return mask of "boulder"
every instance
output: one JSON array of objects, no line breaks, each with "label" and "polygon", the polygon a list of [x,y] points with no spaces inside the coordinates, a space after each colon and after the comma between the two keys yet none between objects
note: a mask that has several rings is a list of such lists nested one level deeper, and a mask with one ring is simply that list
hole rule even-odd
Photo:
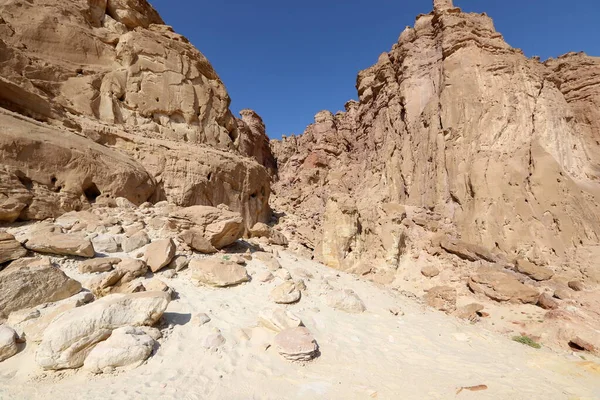
[{"label": "boulder", "polygon": [[53,320],[44,332],[42,340],[36,352],[36,360],[41,367],[53,370],[82,367],[85,360],[96,344],[110,337],[112,331],[120,327],[133,326],[152,326],[160,319],[169,302],[168,294],[161,292],[146,292],[125,295],[119,294],[110,295],[87,305],[67,311]]},{"label": "boulder", "polygon": [[269,239],[269,243],[277,245],[286,246],[288,245],[288,241],[286,237],[280,232],[276,230],[264,223],[258,222],[251,228],[249,232],[251,237],[264,237]]},{"label": "boulder", "polygon": [[123,251],[128,253],[138,249],[150,243],[150,239],[148,235],[145,230],[140,230],[135,233],[129,237],[125,238],[121,244]]},{"label": "boulder", "polygon": [[426,265],[428,266],[424,266],[421,270],[421,274],[426,277],[431,278],[438,276],[440,273],[439,269],[437,267],[430,265]]},{"label": "boulder", "polygon": [[176,247],[172,239],[164,239],[153,242],[146,247],[144,259],[152,272],[156,272],[168,265],[175,255]]},{"label": "boulder", "polygon": [[180,239],[192,249],[204,254],[212,254],[218,251],[204,235],[202,231],[198,229],[190,229],[185,231],[180,235]]},{"label": "boulder", "polygon": [[104,258],[97,258],[86,260],[80,263],[78,269],[80,273],[95,273],[108,272],[112,270],[114,265],[122,261],[120,258],[112,257],[106,257]]},{"label": "boulder", "polygon": [[297,287],[295,283],[291,281],[286,281],[272,290],[270,296],[273,301],[279,304],[290,304],[295,303],[299,301],[301,297],[301,291]]},{"label": "boulder", "polygon": [[528,276],[534,280],[539,281],[543,281],[551,279],[554,274],[554,272],[548,268],[544,267],[538,266],[525,259],[518,259],[516,265],[517,271]]},{"label": "boulder", "polygon": [[318,346],[316,341],[308,329],[304,327],[296,327],[285,329],[275,336],[274,343],[278,352],[286,359],[292,361],[308,361],[318,356]]},{"label": "boulder", "polygon": [[142,260],[134,259],[123,259],[116,267],[117,271],[122,272],[121,282],[124,283],[130,282],[136,278],[144,276],[147,273],[148,269],[147,263]]},{"label": "boulder", "polygon": [[453,314],[458,318],[474,321],[479,317],[479,313],[484,309],[483,305],[476,303],[471,303],[457,309]]},{"label": "boulder", "polygon": [[81,290],[81,284],[70,278],[59,269],[54,266],[46,256],[42,258],[25,258],[14,261],[6,268],[0,272],[0,316],[8,316],[11,312],[26,308],[33,307],[45,303],[59,301],[72,296]]},{"label": "boulder", "polygon": [[190,261],[188,257],[184,255],[176,255],[171,261],[168,266],[168,268],[170,268],[178,272],[188,267]]},{"label": "boulder", "polygon": [[40,253],[44,253],[60,255],[68,255],[85,257],[90,258],[94,257],[95,253],[94,247],[90,241],[81,235],[77,234],[66,234],[54,232],[53,233],[35,234],[30,237],[25,244],[25,247],[33,251]]},{"label": "boulder", "polygon": [[514,276],[498,268],[486,267],[480,267],[475,274],[472,275],[468,283],[469,287],[473,292],[483,294],[492,299],[501,302],[508,302],[536,304],[539,297],[539,292],[535,289],[522,283]]},{"label": "boulder", "polygon": [[17,354],[18,350],[17,341],[18,337],[16,332],[11,328],[5,325],[0,325],[0,362],[1,362]]},{"label": "boulder", "polygon": [[282,308],[269,308],[261,311],[258,316],[259,324],[274,331],[279,332],[291,328],[295,328],[303,325],[301,319],[289,311]]},{"label": "boulder", "polygon": [[27,250],[21,246],[21,244],[16,240],[15,240],[14,236],[4,232],[0,232],[0,264],[6,263],[6,262],[18,259],[25,256],[27,252]]},{"label": "boulder", "polygon": [[241,283],[251,280],[244,267],[232,262],[215,258],[191,260],[189,267],[192,272],[192,279],[205,284],[218,287],[225,287],[237,285]]},{"label": "boulder", "polygon": [[586,290],[585,289],[585,285],[580,281],[569,281],[568,283],[568,287],[574,291],[578,292]]},{"label": "boulder", "polygon": [[427,305],[436,309],[447,313],[451,313],[456,311],[457,292],[456,289],[446,286],[437,286],[428,290],[424,297],[424,299]]},{"label": "boulder", "polygon": [[497,257],[488,250],[480,246],[447,237],[440,240],[439,244],[444,250],[461,258],[470,261],[484,260],[490,262],[496,262],[498,261]]},{"label": "boulder", "polygon": [[138,327],[127,326],[113,330],[112,333],[108,339],[96,345],[85,359],[83,368],[94,373],[101,373],[106,369],[110,370],[125,367],[133,368],[139,365],[149,357],[155,344],[155,340],[144,331]]},{"label": "boulder", "polygon": [[171,219],[180,227],[184,230],[194,228],[196,234],[201,235],[209,241],[214,248],[221,249],[233,243],[243,235],[244,231],[244,220],[240,214],[223,208],[218,208],[206,206],[192,206],[176,211],[170,215]]},{"label": "boulder", "polygon": [[92,238],[91,242],[95,251],[99,253],[115,253],[119,251],[119,246],[113,235],[105,234],[101,234]]},{"label": "boulder", "polygon": [[327,294],[326,301],[329,306],[338,310],[345,311],[343,312],[358,314],[363,312],[367,309],[364,304],[358,295],[353,291],[349,289],[342,290],[336,290],[331,292]]},{"label": "boulder", "polygon": [[557,309],[559,306],[558,302],[552,298],[553,297],[545,293],[544,293],[539,296],[537,304],[540,307],[547,310]]}]

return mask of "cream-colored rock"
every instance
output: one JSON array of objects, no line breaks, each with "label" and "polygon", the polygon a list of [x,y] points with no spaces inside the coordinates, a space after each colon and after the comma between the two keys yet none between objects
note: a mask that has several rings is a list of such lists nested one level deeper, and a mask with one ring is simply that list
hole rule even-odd
[{"label": "cream-colored rock", "polygon": [[18,351],[17,340],[18,336],[15,330],[5,325],[0,325],[0,362],[1,362],[15,355]]},{"label": "cream-colored rock", "polygon": [[192,272],[192,279],[205,284],[218,287],[225,287],[237,285],[250,280],[245,268],[235,263],[215,258],[191,260],[189,267]]},{"label": "cream-colored rock", "polygon": [[133,259],[122,259],[117,265],[115,269],[122,273],[121,282],[124,283],[130,282],[136,278],[144,276],[148,272],[148,268],[147,264],[143,260]]},{"label": "cream-colored rock", "polygon": [[518,281],[516,277],[498,268],[485,267],[481,267],[471,277],[468,283],[470,289],[477,293],[481,293],[494,300],[502,302],[515,302],[536,304],[540,293],[537,290]]},{"label": "cream-colored rock", "polygon": [[184,255],[176,255],[173,259],[169,264],[168,267],[174,270],[174,271],[179,272],[188,267],[190,261],[188,257]]},{"label": "cream-colored rock", "polygon": [[101,234],[96,236],[91,240],[94,250],[99,253],[115,253],[119,251],[119,246],[113,235],[105,234]]},{"label": "cream-colored rock", "polygon": [[272,228],[265,223],[259,222],[252,227],[249,232],[251,237],[265,237],[269,239],[269,243],[277,245],[287,246],[288,242],[287,238],[280,232]]},{"label": "cream-colored rock", "polygon": [[108,272],[112,270],[114,265],[121,262],[121,258],[111,257],[103,257],[86,260],[80,263],[78,269],[80,273],[91,273]]},{"label": "cream-colored rock", "polygon": [[218,251],[212,244],[204,235],[204,232],[198,229],[190,229],[185,231],[180,235],[180,239],[192,249],[204,254],[212,254]]},{"label": "cream-colored rock", "polygon": [[196,235],[203,235],[215,248],[220,249],[233,243],[242,236],[244,229],[244,220],[240,214],[225,209],[205,206],[195,206],[182,209],[171,214],[171,218],[179,225],[184,228],[194,228],[192,238]]},{"label": "cream-colored rock", "polygon": [[47,257],[42,258],[24,258],[13,262],[0,272],[0,315],[8,316],[11,312],[49,302],[65,299],[81,291],[81,284],[65,275],[61,270],[53,265]]},{"label": "cream-colored rock", "polygon": [[325,264],[335,269],[346,270],[356,262],[356,252],[360,252],[358,237],[358,225],[359,227],[358,212],[355,203],[349,196],[338,194],[329,198],[326,207],[323,224],[323,235],[321,247],[322,255],[322,259]]},{"label": "cream-colored rock", "polygon": [[331,307],[348,313],[353,313],[357,314],[366,311],[366,308],[363,302],[357,294],[353,291],[349,289],[343,290],[336,290],[331,292],[327,294],[326,299],[327,304]]},{"label": "cream-colored rock", "polygon": [[261,311],[258,316],[258,321],[260,325],[277,332],[280,332],[286,329],[299,327],[303,325],[301,319],[289,311],[282,308],[270,308]]},{"label": "cream-colored rock", "polygon": [[146,247],[144,258],[148,266],[152,272],[156,272],[168,265],[175,255],[176,247],[172,239],[163,239],[151,243],[151,244]]},{"label": "cream-colored rock", "polygon": [[290,304],[295,303],[299,301],[301,297],[301,291],[297,288],[295,283],[291,281],[286,281],[279,285],[272,290],[270,296],[273,301],[279,304]]},{"label": "cream-colored rock", "polygon": [[40,233],[30,237],[25,244],[26,248],[35,252],[62,255],[70,255],[91,258],[95,255],[94,247],[90,241],[81,235],[77,234],[47,233]]},{"label": "cream-colored rock", "polygon": [[36,362],[45,369],[54,369],[77,368],[83,365],[86,358],[96,344],[108,338],[115,329],[127,326],[151,326],[159,320],[170,301],[166,293],[159,292],[146,292],[126,295],[117,294],[108,296],[85,306],[68,311],[55,318],[44,332],[43,338],[36,352]]},{"label": "cream-colored rock", "polygon": [[275,337],[274,342],[278,352],[286,359],[292,361],[309,361],[317,356],[319,348],[315,339],[308,329],[304,327],[294,327],[282,331]]},{"label": "cream-colored rock", "polygon": [[424,298],[427,305],[441,311],[448,313],[452,313],[456,310],[457,292],[454,288],[446,286],[437,286],[428,290]]},{"label": "cream-colored rock", "polygon": [[146,245],[151,242],[148,235],[145,230],[140,230],[123,240],[121,246],[124,252],[131,252],[136,250]]},{"label": "cream-colored rock", "polygon": [[10,261],[18,259],[25,256],[27,252],[21,245],[13,236],[9,234],[4,232],[0,232],[0,264]]},{"label": "cream-colored rock", "polygon": [[133,368],[139,365],[149,357],[155,344],[155,340],[151,337],[143,330],[137,327],[124,327],[113,330],[110,336],[107,340],[101,342],[94,347],[84,361],[83,368],[94,373],[101,373],[106,369],[110,370],[124,367]]},{"label": "cream-colored rock", "polygon": [[538,266],[525,259],[518,259],[516,265],[518,271],[528,276],[537,281],[543,281],[551,279],[554,273],[551,269],[544,267]]}]

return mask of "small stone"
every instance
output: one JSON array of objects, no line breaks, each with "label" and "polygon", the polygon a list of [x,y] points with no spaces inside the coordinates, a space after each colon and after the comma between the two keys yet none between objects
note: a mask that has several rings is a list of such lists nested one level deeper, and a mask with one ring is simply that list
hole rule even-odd
[{"label": "small stone", "polygon": [[584,284],[580,281],[572,281],[568,282],[568,287],[572,289],[574,291],[581,291],[585,290],[585,288]]},{"label": "small stone", "polygon": [[137,207],[136,205],[129,200],[125,198],[121,197],[117,197],[115,200],[117,207],[121,208],[132,209],[136,209]]},{"label": "small stone", "polygon": [[439,269],[437,267],[430,265],[426,266],[424,266],[421,270],[422,275],[426,277],[431,278],[438,276],[440,273]]},{"label": "small stone", "polygon": [[172,279],[176,277],[177,277],[177,272],[173,269],[168,269],[166,270],[162,270],[160,274],[161,274],[161,276],[167,279]]},{"label": "small stone", "polygon": [[185,231],[180,235],[180,239],[192,249],[204,254],[212,254],[218,251],[204,235],[202,232],[196,229],[191,229],[186,231]]},{"label": "small stone", "polygon": [[120,258],[110,257],[106,257],[104,258],[99,258],[91,259],[84,261],[80,263],[78,269],[80,273],[95,273],[108,272],[112,270],[114,265],[122,261]]},{"label": "small stone", "polygon": [[9,325],[14,326],[27,321],[34,319],[39,318],[41,314],[37,308],[27,308],[29,309],[24,309],[12,312],[9,316],[7,322]]},{"label": "small stone", "polygon": [[13,356],[18,353],[17,341],[18,337],[16,332],[11,328],[3,324],[0,328],[0,362],[1,362]]},{"label": "small stone", "polygon": [[260,282],[268,282],[274,279],[274,275],[270,272],[268,271],[258,271],[254,276],[255,279]]},{"label": "small stone", "polygon": [[147,281],[146,280],[143,284],[147,292],[148,291],[154,291],[165,292],[169,294],[169,298],[172,298],[174,292],[172,288],[171,288],[162,281],[160,279],[154,278]]},{"label": "small stone", "polygon": [[145,230],[140,230],[131,236],[123,240],[122,247],[123,251],[128,253],[136,250],[150,243],[150,239],[148,235]]},{"label": "small stone", "polygon": [[296,327],[284,330],[274,337],[274,342],[278,352],[286,359],[292,361],[308,361],[314,358],[318,355],[318,346],[316,341],[308,329],[304,327]]},{"label": "small stone", "polygon": [[153,242],[146,247],[145,255],[144,255],[146,263],[152,272],[156,272],[168,265],[175,255],[176,247],[172,239],[164,239]]},{"label": "small stone", "polygon": [[326,301],[329,306],[336,309],[349,313],[354,313],[356,314],[364,312],[366,308],[364,304],[358,295],[353,291],[349,289],[343,290],[337,290],[332,292],[327,295]]},{"label": "small stone", "polygon": [[130,282],[136,278],[144,276],[148,272],[148,268],[146,263],[142,260],[134,259],[124,259],[116,266],[116,270],[120,271],[122,274],[121,282],[124,283]]},{"label": "small stone", "polygon": [[456,289],[446,286],[436,286],[438,287],[431,288],[424,297],[425,301],[429,306],[441,311],[449,313],[455,312],[456,308],[457,294]]},{"label": "small stone", "polygon": [[18,259],[25,256],[27,254],[27,250],[21,246],[21,245],[14,237],[14,236],[4,232],[0,232],[0,264],[10,261]]},{"label": "small stone", "polygon": [[540,307],[544,309],[549,310],[555,309],[559,307],[559,304],[549,295],[545,293],[542,293],[539,298],[537,305]]},{"label": "small stone", "polygon": [[279,332],[289,328],[293,328],[302,326],[302,322],[301,319],[289,311],[282,308],[276,308],[272,309],[266,309],[261,311],[258,316],[259,324],[274,331]]},{"label": "small stone", "polygon": [[297,279],[299,280],[295,280],[294,282],[299,290],[303,291],[307,290],[307,287],[304,280],[302,279]]},{"label": "small stone", "polygon": [[199,281],[199,282],[218,287],[225,287],[237,285],[250,280],[245,268],[237,264],[217,258],[210,258],[208,259],[193,259],[190,263],[190,268],[192,271],[192,279]]},{"label": "small stone", "polygon": [[218,329],[215,329],[214,332],[205,337],[202,343],[202,346],[207,349],[216,349],[220,347],[225,344],[226,340]]},{"label": "small stone", "polygon": [[291,280],[292,278],[291,274],[285,269],[282,268],[277,270],[274,273],[275,276],[284,281]]},{"label": "small stone", "polygon": [[557,288],[554,293],[554,297],[561,300],[568,300],[572,298],[572,296],[569,290],[565,288]]},{"label": "small stone", "polygon": [[293,282],[287,281],[282,284],[276,287],[271,293],[271,297],[274,302],[281,304],[291,304],[299,301],[301,297],[301,293]]},{"label": "small stone", "polygon": [[112,235],[102,234],[98,235],[92,239],[92,243],[95,251],[99,253],[114,253],[119,251],[119,247],[115,239]]},{"label": "small stone", "polygon": [[176,255],[170,263],[169,262],[168,268],[172,268],[173,269],[177,272],[181,271],[186,268],[187,268],[189,264],[189,260],[187,256],[183,255]]},{"label": "small stone", "polygon": [[525,259],[518,259],[516,265],[518,271],[528,276],[534,280],[538,281],[542,281],[549,280],[554,274],[554,272],[548,268],[544,267],[538,266]]},{"label": "small stone", "polygon": [[205,313],[199,313],[193,318],[194,322],[197,326],[201,326],[206,324],[211,321],[211,318]]},{"label": "small stone", "polygon": [[484,309],[484,306],[478,303],[471,303],[456,310],[453,314],[454,315],[459,318],[468,320],[473,321],[479,317],[479,313]]}]

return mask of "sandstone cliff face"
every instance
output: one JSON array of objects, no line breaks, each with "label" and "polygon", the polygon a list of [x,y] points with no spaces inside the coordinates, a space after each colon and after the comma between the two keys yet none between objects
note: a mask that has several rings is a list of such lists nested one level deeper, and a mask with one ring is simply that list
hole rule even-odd
[{"label": "sandstone cliff face", "polygon": [[[279,167],[279,181],[274,188],[277,195],[276,206],[307,221],[304,228],[293,226],[291,231],[329,265],[344,269],[355,268],[359,260],[398,268],[402,255],[388,249],[403,249],[403,228],[409,229],[409,246],[431,247],[428,237],[437,235],[459,238],[465,243],[479,245],[504,259],[527,257],[541,264],[565,259],[580,247],[598,243],[600,232],[598,149],[598,59],[581,55],[569,55],[543,64],[510,47],[495,30],[491,19],[486,14],[467,14],[452,6],[452,1],[434,1],[435,12],[417,17],[415,26],[404,30],[390,52],[381,55],[376,65],[359,73],[357,80],[359,100],[346,103],[346,111],[335,114],[320,112],[303,135],[271,142]],[[354,199],[357,212],[356,234],[362,250],[355,246],[335,255],[322,249],[330,239],[328,217],[331,193],[341,193]],[[405,207],[408,218],[397,217],[392,223],[384,207]],[[381,234],[391,223],[394,234]]]},{"label": "sandstone cliff face", "polygon": [[[94,181],[100,199],[121,196],[135,202],[167,199],[179,205],[205,204],[214,206],[224,203],[244,213],[249,228],[256,222],[268,220],[269,175],[261,164],[273,169],[272,157],[263,137],[241,120],[235,119],[229,109],[230,99],[223,84],[206,58],[183,37],[164,24],[157,12],[144,0],[77,0],[68,2],[8,0],[0,3],[0,107],[54,126],[59,129],[63,147],[72,139],[84,147],[101,148],[115,160],[116,170],[126,170],[130,164],[137,170],[148,171],[142,184],[136,176],[135,183],[146,188],[137,192],[130,184],[122,185],[129,177],[115,180],[104,174],[102,161],[97,165],[92,161],[80,180],[72,180],[69,189],[76,198],[85,193],[87,184],[73,182]],[[52,191],[55,185],[66,189],[64,184],[24,172],[31,170],[31,160],[17,152],[4,151],[4,164],[23,173],[21,178]],[[50,196],[42,200],[52,203],[58,213],[64,210],[79,208],[80,204],[60,196]],[[39,191],[29,192],[33,200],[43,197]],[[24,212],[19,218],[34,218],[36,213]],[[263,143],[258,152],[254,145]],[[20,120],[19,125],[33,122]],[[83,206],[90,202],[83,197]]]}]

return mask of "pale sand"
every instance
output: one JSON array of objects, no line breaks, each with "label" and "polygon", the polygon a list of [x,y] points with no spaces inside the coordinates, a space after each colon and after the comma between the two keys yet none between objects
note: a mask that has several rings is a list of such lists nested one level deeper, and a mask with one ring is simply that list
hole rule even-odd
[{"label": "pale sand", "polygon": [[[258,312],[263,308],[276,306],[269,298],[270,290],[282,281],[277,279],[268,283],[251,282],[237,287],[222,289],[195,286],[189,279],[190,271],[182,271],[176,279],[162,279],[179,293],[179,298],[170,304],[165,318],[175,324],[172,332],[165,335],[157,352],[145,364],[134,370],[99,376],[80,371],[43,373],[34,363],[34,345],[30,343],[24,351],[0,365],[0,399],[371,399],[600,399],[600,368],[598,360],[586,355],[587,362],[572,354],[557,354],[547,349],[536,350],[514,342],[509,338],[431,310],[398,293],[306,260],[299,260],[287,253],[281,253],[281,263],[298,279],[297,268],[308,270],[315,278],[305,280],[308,287],[300,302],[287,308],[302,318],[320,345],[321,356],[312,362],[301,364],[285,361],[272,346],[265,351],[264,343],[272,340],[274,333],[256,326]],[[327,279],[332,287],[353,289],[368,307],[365,313],[357,315],[335,310],[326,305],[323,279]],[[202,348],[202,340],[216,328],[220,329],[227,341],[218,351]],[[207,313],[213,320],[201,327],[191,318],[198,313]],[[460,387],[487,385],[487,390],[457,392]],[[251,261],[247,269],[252,274],[263,268],[259,261]],[[389,310],[394,307],[402,309],[404,315],[394,316]],[[66,268],[69,274],[76,275],[73,268]]]}]

